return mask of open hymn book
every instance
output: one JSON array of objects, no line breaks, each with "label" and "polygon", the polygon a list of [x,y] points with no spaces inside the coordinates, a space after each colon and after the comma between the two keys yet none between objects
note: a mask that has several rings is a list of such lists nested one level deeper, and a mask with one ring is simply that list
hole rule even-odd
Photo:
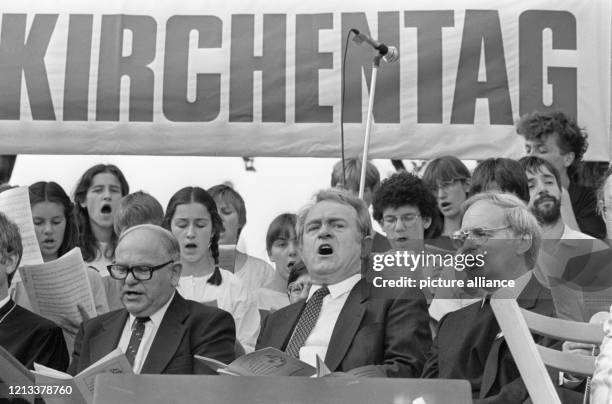
[{"label": "open hymn book", "polygon": [[[99,374],[106,373],[121,374],[119,373],[133,374],[132,368],[123,352],[117,348],[75,376],[74,377],[66,373],[35,363],[33,371],[37,385],[64,385],[72,387],[71,401],[80,403],[85,402],[89,404],[93,402],[93,394],[95,377]],[[53,397],[44,397],[46,402],[49,403],[53,401]],[[66,402],[66,397],[56,396]]]},{"label": "open hymn book", "polygon": [[321,377],[331,373],[322,360],[317,356],[317,369],[275,348],[268,347],[242,356],[238,358],[228,365],[214,359],[195,355],[194,357],[216,372],[220,374],[239,376],[304,376]]}]

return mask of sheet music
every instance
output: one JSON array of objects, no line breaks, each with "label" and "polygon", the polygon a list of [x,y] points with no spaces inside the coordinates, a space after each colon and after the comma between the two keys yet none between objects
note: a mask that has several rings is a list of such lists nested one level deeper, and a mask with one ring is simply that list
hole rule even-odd
[{"label": "sheet music", "polygon": [[19,227],[23,248],[23,255],[21,261],[21,265],[32,265],[44,263],[35,232],[30,204],[28,187],[24,186],[11,189],[0,193],[0,211],[2,212]]},{"label": "sheet music", "polygon": [[23,266],[19,268],[21,277],[34,311],[39,314],[59,324],[63,324],[67,320],[74,324],[79,324],[82,320],[77,304],[81,306],[90,317],[94,317],[96,314],[93,296],[86,272],[87,270],[81,255],[80,249],[76,247],[58,259],[43,264]]}]

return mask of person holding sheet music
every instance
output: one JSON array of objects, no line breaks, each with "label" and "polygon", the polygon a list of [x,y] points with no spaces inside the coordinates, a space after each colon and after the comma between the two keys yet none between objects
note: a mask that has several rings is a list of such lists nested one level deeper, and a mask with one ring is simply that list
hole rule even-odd
[{"label": "person holding sheet music", "polygon": [[197,354],[228,363],[234,359],[235,330],[231,316],[222,310],[185,299],[176,291],[182,268],[179,243],[171,233],[159,226],[147,224],[132,227],[123,232],[119,238],[114,261],[107,269],[112,277],[121,282],[122,301],[125,308],[111,312],[84,322],[78,332],[68,373],[75,375],[117,348],[124,352],[135,373],[162,374],[174,374],[213,373],[206,366],[198,366],[193,356]]},{"label": "person holding sheet music", "polygon": [[[39,246],[44,262],[55,260],[76,247],[78,239],[78,230],[74,205],[61,186],[54,182],[41,182],[33,183],[29,188],[29,196],[36,235]],[[87,274],[93,295],[97,314],[102,314],[109,311],[104,285],[100,274],[92,268],[88,268]],[[30,310],[31,306],[23,285],[20,281],[15,287],[15,301],[20,305]],[[66,331],[74,336],[79,324],[66,324]]]},{"label": "person holding sheet music", "polygon": [[346,190],[332,189],[318,192],[315,203],[302,211],[298,217],[297,233],[302,257],[310,276],[311,287],[306,301],[300,301],[270,314],[258,340],[257,348],[274,347],[314,366],[319,356],[332,372],[348,372],[357,376],[396,377],[419,377],[431,340],[425,298],[419,289],[407,288],[399,299],[372,296],[372,286],[361,274],[361,262],[370,252],[372,232],[370,215],[364,202]]},{"label": "person holding sheet music", "polygon": [[[247,219],[246,214],[246,206],[244,201],[240,194],[231,187],[224,184],[212,186],[208,191],[214,199],[223,222],[224,229],[219,237],[219,245],[237,245],[242,230],[246,224]],[[248,290],[252,292],[263,287],[271,281],[274,276],[274,270],[267,262],[235,249],[235,262],[233,271],[236,276],[244,282]]]},{"label": "person holding sheet music", "polygon": [[186,187],[173,194],[166,209],[163,227],[171,231],[180,243],[181,262],[183,268],[177,289],[184,298],[215,305],[233,315],[236,325],[236,337],[247,353],[253,351],[260,326],[260,317],[257,306],[245,284],[237,276],[219,267],[219,240],[224,226],[213,197],[203,189],[198,187]]},{"label": "person holding sheet music", "polygon": [[19,265],[23,251],[19,228],[2,213],[0,213],[0,345],[25,366],[32,369],[34,362],[63,371],[68,367],[69,357],[62,329],[52,322],[16,304],[9,296],[8,289]]},{"label": "person holding sheet music", "polygon": [[77,215],[79,231],[79,240],[78,244],[82,251],[83,259],[98,271],[102,277],[106,277],[108,274],[105,268],[111,262],[114,252],[117,237],[114,232],[113,225],[113,213],[117,208],[120,199],[129,193],[129,186],[121,170],[113,165],[98,164],[88,169],[82,176],[77,184],[74,194],[74,201],[77,207]]}]

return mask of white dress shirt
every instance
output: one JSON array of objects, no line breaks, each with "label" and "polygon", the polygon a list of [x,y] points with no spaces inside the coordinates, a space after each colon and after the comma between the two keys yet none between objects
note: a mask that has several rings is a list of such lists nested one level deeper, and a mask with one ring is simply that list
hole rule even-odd
[{"label": "white dress shirt", "polygon": [[[361,274],[356,274],[338,283],[331,285],[327,285],[330,292],[323,300],[321,310],[317,322],[299,352],[299,359],[315,367],[317,354],[324,361],[332,334],[340,313],[347,299],[350,292],[361,278]],[[323,286],[313,284],[309,292],[308,300],[312,297],[315,292]]]},{"label": "white dress shirt", "polygon": [[259,334],[261,321],[257,305],[243,281],[229,271],[221,269],[222,281],[220,285],[209,284],[208,280],[212,275],[202,277],[184,276],[180,278],[177,290],[184,298],[206,304],[215,306],[230,313],[234,319],[236,328],[236,337],[247,353],[253,352]]},{"label": "white dress shirt", "polygon": [[0,308],[4,307],[9,301],[10,299],[10,295],[7,295],[4,299],[0,300]]},{"label": "white dress shirt", "polygon": [[[139,374],[146,359],[151,346],[157,332],[160,326],[164,316],[176,292],[173,293],[169,300],[156,312],[150,316],[150,321],[145,322],[145,328],[143,336],[134,360],[133,367],[134,373]],[[137,318],[130,313],[123,330],[118,346],[125,354],[127,350],[132,333],[132,327],[136,319]]]}]

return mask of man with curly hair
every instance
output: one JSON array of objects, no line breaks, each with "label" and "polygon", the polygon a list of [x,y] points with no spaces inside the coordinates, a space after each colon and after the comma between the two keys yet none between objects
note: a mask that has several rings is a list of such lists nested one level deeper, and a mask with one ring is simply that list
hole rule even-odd
[{"label": "man with curly hair", "polygon": [[[373,217],[381,226],[391,245],[392,251],[409,251],[417,254],[422,253],[443,255],[451,252],[426,243],[426,239],[430,240],[439,236],[441,232],[441,215],[438,208],[436,198],[420,178],[408,172],[399,172],[384,180],[374,195],[373,202]],[[417,275],[425,278],[438,279],[442,274],[443,267],[439,264],[421,265],[417,269]],[[423,291],[429,303],[435,293],[435,287]]]},{"label": "man with curly hair", "polygon": [[562,198],[562,216],[565,223],[570,226],[587,234],[600,239],[605,237],[606,233],[604,222],[596,211],[597,202],[594,189],[577,185],[574,179],[577,169],[588,146],[587,135],[585,131],[580,128],[574,120],[562,112],[542,113],[536,111],[525,115],[518,120],[516,124],[517,134],[524,137],[527,155],[540,157],[550,162],[559,172],[563,191]]}]

